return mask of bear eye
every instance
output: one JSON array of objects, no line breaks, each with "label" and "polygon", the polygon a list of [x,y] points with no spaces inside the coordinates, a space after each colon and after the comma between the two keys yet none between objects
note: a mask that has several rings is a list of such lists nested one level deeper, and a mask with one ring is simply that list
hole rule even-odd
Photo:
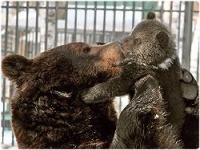
[{"label": "bear eye", "polygon": [[83,50],[84,53],[89,53],[90,51],[90,47],[85,47]]},{"label": "bear eye", "polygon": [[141,44],[141,39],[139,38],[135,38],[133,41],[134,45],[137,45]]}]

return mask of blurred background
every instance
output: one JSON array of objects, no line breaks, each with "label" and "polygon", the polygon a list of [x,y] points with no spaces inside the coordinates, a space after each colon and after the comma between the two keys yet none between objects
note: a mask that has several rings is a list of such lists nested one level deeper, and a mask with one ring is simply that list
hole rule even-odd
[{"label": "blurred background", "polygon": [[[199,62],[200,40],[200,3],[197,1],[191,2],[173,1],[175,2],[165,1],[142,1],[115,2],[109,1],[91,2],[51,2],[30,2],[15,2],[11,1],[9,2],[1,2],[1,58],[9,54],[16,53],[27,57],[32,58],[39,53],[60,45],[66,44],[73,41],[83,41],[94,45],[97,42],[108,42],[120,39],[128,34],[135,25],[143,19],[149,11],[154,11],[159,19],[170,28],[176,41],[177,50],[182,66],[191,71],[191,72],[199,84]],[[11,117],[10,112],[9,100],[14,93],[14,85],[2,76],[1,77],[1,105],[0,109],[1,113],[1,140],[2,148],[15,148],[16,146],[15,138],[11,130],[10,121]],[[116,97],[115,103],[118,114],[128,104],[128,96]]]}]

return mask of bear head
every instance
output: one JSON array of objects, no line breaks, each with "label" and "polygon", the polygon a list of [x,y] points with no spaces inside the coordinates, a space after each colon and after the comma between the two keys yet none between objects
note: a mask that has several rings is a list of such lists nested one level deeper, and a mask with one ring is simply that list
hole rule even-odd
[{"label": "bear head", "polygon": [[[164,69],[169,69],[166,67],[169,67],[172,62],[176,57],[176,53],[174,39],[171,33],[166,26],[159,21],[155,19],[155,14],[151,12],[149,12],[146,19],[135,26],[129,36],[124,38],[121,42],[121,45],[123,49],[126,56],[126,57],[130,58],[132,62],[137,62],[135,63],[142,64],[153,65],[158,66]],[[163,62],[167,64],[162,64]]]}]

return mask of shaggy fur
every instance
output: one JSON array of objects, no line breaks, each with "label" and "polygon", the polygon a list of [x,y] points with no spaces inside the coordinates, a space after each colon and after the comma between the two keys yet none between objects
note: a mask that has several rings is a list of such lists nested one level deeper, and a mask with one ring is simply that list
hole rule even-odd
[{"label": "shaggy fur", "polygon": [[[114,147],[117,148],[141,148],[145,147],[154,148],[178,148],[182,147],[181,142],[177,142],[180,140],[183,140],[184,138],[181,133],[184,125],[185,119],[185,105],[184,101],[182,97],[180,80],[181,78],[181,68],[176,54],[175,45],[173,40],[172,35],[168,29],[161,23],[152,17],[156,15],[149,14],[147,19],[138,24],[133,30],[131,34],[126,38],[120,42],[123,53],[125,55],[125,59],[121,62],[116,65],[118,66],[122,66],[123,70],[121,74],[117,77],[110,79],[106,82],[98,84],[82,93],[83,99],[86,103],[95,103],[102,102],[106,97],[110,97],[123,95],[128,93],[132,93],[133,87],[132,85],[141,78],[147,75],[149,75],[155,79],[160,87],[160,92],[163,102],[158,102],[158,107],[162,106],[164,102],[166,105],[165,109],[161,109],[158,111],[162,112],[162,111],[168,114],[165,122],[170,124],[173,135],[170,139],[166,137],[166,141],[172,144],[159,143],[154,137],[153,139],[149,138],[148,140],[154,140],[156,146],[150,142],[150,143],[144,141],[144,139],[140,141],[132,143],[132,147],[130,147],[130,141],[128,144],[122,142],[120,147]],[[150,129],[145,130],[136,123],[133,117],[129,117],[130,121],[134,122],[134,123],[126,128],[137,128],[136,132],[140,132],[142,134],[147,134]],[[121,135],[123,138],[124,134],[129,134],[129,140],[135,140],[139,137],[139,133],[137,135],[133,134],[128,130],[124,130],[125,133]],[[154,125],[154,129],[158,132],[157,127],[161,125],[160,128],[165,128],[165,124],[159,124],[158,125]],[[196,146],[197,141],[194,139],[193,146]],[[143,106],[137,103],[138,106],[141,110]],[[184,140],[185,144],[184,146],[187,147],[187,141]],[[161,139],[163,135],[161,136],[157,136],[158,139]],[[128,120],[127,118],[124,120],[125,124]],[[136,97],[131,98],[133,102]],[[150,102],[148,106],[154,105]],[[126,114],[131,114],[131,112],[126,112]],[[136,121],[141,122],[140,118]],[[122,119],[118,121],[123,123]],[[149,99],[145,99],[144,103]],[[135,106],[131,109],[134,110]],[[118,134],[117,131],[115,136]],[[152,95],[147,95],[150,97]],[[121,141],[119,139],[118,143]]]},{"label": "shaggy fur", "polygon": [[61,46],[42,53],[34,59],[26,59],[25,57],[17,55],[11,55],[4,58],[2,62],[2,70],[5,76],[17,84],[17,91],[15,97],[11,100],[12,118],[12,125],[17,141],[19,148],[108,148],[112,140],[116,125],[116,114],[111,99],[107,100],[104,104],[88,105],[83,102],[79,96],[80,91],[84,89],[92,86],[96,83],[100,83],[119,73],[120,69],[111,67],[111,64],[116,62],[121,58],[120,53],[114,50],[116,45],[112,44],[91,47],[84,43],[73,43]]},{"label": "shaggy fur", "polygon": [[135,84],[135,94],[133,98],[130,102],[121,113],[120,116],[114,138],[112,143],[111,148],[181,148],[181,143],[178,139],[172,125],[167,122],[167,118],[166,107],[165,103],[162,97],[161,88],[158,83],[157,80],[150,75],[148,75],[138,80]]}]

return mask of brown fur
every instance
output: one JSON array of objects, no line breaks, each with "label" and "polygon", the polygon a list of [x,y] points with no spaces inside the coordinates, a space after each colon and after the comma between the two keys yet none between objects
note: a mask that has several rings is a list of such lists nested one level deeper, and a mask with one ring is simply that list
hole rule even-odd
[{"label": "brown fur", "polygon": [[[130,93],[131,88],[133,88],[133,84],[141,78],[147,75],[150,75],[157,80],[162,96],[163,103],[166,103],[167,110],[162,109],[159,111],[168,113],[166,123],[169,123],[172,128],[174,136],[165,140],[169,143],[179,143],[171,147],[178,148],[182,147],[181,142],[178,142],[181,137],[181,130],[182,130],[185,117],[185,104],[182,97],[181,93],[180,80],[181,70],[178,58],[177,59],[175,48],[175,44],[173,40],[171,32],[161,23],[153,18],[151,14],[148,18],[140,23],[135,27],[130,35],[120,42],[122,51],[126,58],[121,62],[116,65],[119,66],[123,66],[123,70],[121,74],[117,77],[110,79],[106,82],[98,84],[88,90],[83,92],[83,98],[85,102],[90,103],[94,103],[101,102],[107,97],[119,96],[125,94]],[[139,133],[145,132],[142,127],[139,127],[136,122],[135,124],[130,124],[129,128],[137,128]],[[122,139],[124,134],[129,133],[130,139],[134,140],[138,138],[139,134],[135,135],[131,135],[131,133],[126,130],[126,133],[122,134],[121,137]],[[165,147],[166,148],[170,148],[171,146],[168,147],[167,144],[157,143],[157,148]],[[131,148],[143,148],[138,145],[138,142],[134,142]],[[145,145],[144,141],[139,141],[146,147],[154,148],[154,145]],[[165,126],[163,124],[159,127],[163,128]],[[154,105],[150,102],[148,106]],[[118,126],[119,130],[124,128]],[[126,145],[125,148],[130,147],[130,145]],[[147,100],[148,103],[148,99],[144,100],[144,104]],[[150,127],[147,131],[151,132]],[[155,129],[155,125],[151,128]],[[132,101],[136,100],[133,97]],[[161,138],[162,136],[154,138]]]},{"label": "brown fur", "polygon": [[[12,118],[12,125],[17,141],[19,148],[108,148],[108,147],[112,140],[116,124],[116,114],[111,99],[103,104],[91,105],[86,105],[79,96],[79,92],[86,88],[90,87],[97,83],[105,81],[109,78],[119,73],[120,69],[112,67],[112,63],[114,63],[121,58],[120,53],[114,50],[116,45],[112,44],[106,44],[102,46],[95,46],[91,47],[84,43],[70,43],[72,44],[63,45],[40,54],[40,55],[33,59],[26,59],[25,57],[17,55],[11,55],[4,58],[2,62],[2,70],[5,76],[16,83],[17,87],[17,91],[15,97],[11,100]],[[111,51],[108,56],[106,51]],[[61,93],[69,94],[63,96]]]}]

